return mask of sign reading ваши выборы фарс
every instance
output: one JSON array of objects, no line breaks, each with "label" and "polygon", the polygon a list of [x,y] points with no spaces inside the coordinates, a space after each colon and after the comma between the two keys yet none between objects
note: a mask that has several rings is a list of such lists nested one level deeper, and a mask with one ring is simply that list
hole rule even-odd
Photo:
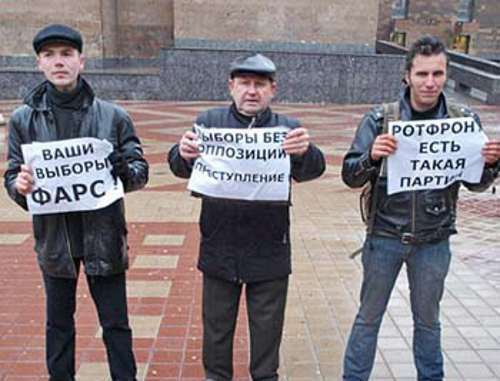
[{"label": "sign reading \u0432\u0430\u0448\u0438 \u0432\u044b\u0431\u043e\u0440\u044b \u0444\u0430\u0440\u0441", "polygon": [[49,142],[36,142],[22,145],[24,162],[30,166],[33,172],[34,186],[33,190],[27,197],[28,208],[31,214],[41,214],[96,210],[103,208],[124,196],[123,185],[119,178],[113,178],[108,157],[113,150],[113,145],[107,141],[94,138],[78,138]]}]

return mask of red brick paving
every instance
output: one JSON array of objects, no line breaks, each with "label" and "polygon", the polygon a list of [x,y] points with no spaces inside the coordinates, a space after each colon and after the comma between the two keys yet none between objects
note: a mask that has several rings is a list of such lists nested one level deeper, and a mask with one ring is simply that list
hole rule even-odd
[{"label": "red brick paving", "polygon": [[[198,239],[197,223],[161,223],[128,221],[131,264],[135,255],[162,255],[165,249],[179,256],[177,269],[134,269],[128,272],[128,280],[158,280],[169,279],[172,283],[170,294],[167,298],[129,298],[129,311],[131,315],[162,315],[162,320],[158,336],[153,339],[138,338],[134,340],[134,348],[138,362],[149,364],[146,380],[199,380],[203,376],[201,364],[201,339],[202,335],[200,302],[201,278],[196,266]],[[29,234],[30,238],[19,245],[3,245],[0,257],[0,381],[46,380],[44,360],[44,293],[41,279],[32,248],[31,224],[27,222],[1,222],[1,233]],[[276,109],[302,119],[313,132],[313,140],[320,145],[340,144],[345,147],[352,139],[353,129],[369,106],[315,106],[312,111],[309,105],[280,105]],[[164,124],[142,125],[136,129],[142,138],[173,143],[179,138],[178,128],[190,128],[188,120],[192,120],[199,111],[214,104],[208,103],[120,102],[127,108],[131,109],[131,115],[136,122],[154,121],[166,117],[148,112],[171,112],[184,115],[184,119],[175,115]],[[105,354],[101,340],[95,337],[97,322],[94,306],[90,299],[86,283],[81,276],[78,289],[77,332],[77,367],[82,362],[105,361]],[[235,375],[237,379],[247,380],[247,340],[245,319],[240,319],[235,345]],[[142,246],[145,234],[186,234],[183,247]],[[486,127],[492,127],[499,124],[500,107],[480,106],[479,110]],[[149,187],[146,192],[152,193],[165,190],[184,192],[186,187],[183,183]],[[151,164],[165,163],[166,153],[146,155]],[[327,155],[328,165],[340,165],[342,156],[341,152]],[[8,113],[15,107],[16,102],[1,102],[0,112]],[[165,134],[158,132],[159,128],[174,128],[177,132]],[[468,206],[477,211],[479,200]],[[329,122],[313,120],[320,118],[332,118]],[[245,314],[244,305],[241,313]]]}]

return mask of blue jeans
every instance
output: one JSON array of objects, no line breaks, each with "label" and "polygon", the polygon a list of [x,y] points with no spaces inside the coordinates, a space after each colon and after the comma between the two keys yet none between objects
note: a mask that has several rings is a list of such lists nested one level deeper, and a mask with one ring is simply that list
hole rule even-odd
[{"label": "blue jeans", "polygon": [[362,259],[364,276],[361,292],[361,304],[352,328],[345,355],[343,381],[363,381],[368,380],[373,367],[376,351],[378,332],[393,288],[403,263],[406,263],[410,292],[411,308],[414,322],[413,351],[419,381],[440,381],[444,378],[441,344],[441,333],[439,317],[439,306],[444,290],[444,282],[449,269],[451,255],[448,239],[435,243],[412,245],[403,244],[397,239],[373,236],[366,238],[363,250]]}]

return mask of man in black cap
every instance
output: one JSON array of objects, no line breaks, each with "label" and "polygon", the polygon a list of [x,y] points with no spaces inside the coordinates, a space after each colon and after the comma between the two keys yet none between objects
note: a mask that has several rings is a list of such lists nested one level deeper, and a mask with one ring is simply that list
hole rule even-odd
[{"label": "man in black cap", "polygon": [[[42,271],[46,294],[46,362],[51,381],[69,381],[75,379],[75,331],[76,287],[81,264],[83,263],[91,295],[97,308],[112,379],[118,381],[136,381],[136,365],[132,349],[132,334],[128,321],[125,279],[125,271],[128,267],[124,203],[121,199],[99,210],[38,215],[33,215],[33,225],[38,262]],[[23,208],[27,210],[27,197],[34,189],[32,170],[24,161],[21,149],[21,144],[87,137],[105,139],[113,144],[114,150],[109,159],[113,166],[112,175],[120,177],[126,192],[140,189],[146,184],[148,177],[148,165],[144,158],[142,149],[131,120],[124,110],[116,105],[98,99],[87,82],[80,75],[84,66],[84,58],[82,54],[83,41],[79,32],[65,25],[49,25],[38,32],[33,41],[39,70],[44,74],[46,80],[31,91],[24,99],[25,104],[14,112],[9,123],[8,167],[4,175],[6,188],[10,197]]]},{"label": "man in black cap", "polygon": [[[230,200],[203,196],[200,220],[201,241],[198,267],[203,273],[203,325],[204,329],[203,360],[207,380],[225,381],[233,378],[233,341],[242,286],[245,284],[250,336],[250,373],[253,380],[278,380],[279,352],[282,333],[289,275],[291,271],[291,257],[289,217],[290,202],[275,202]],[[282,145],[283,150],[291,157],[291,177],[297,181],[306,181],[319,177],[325,169],[325,161],[322,152],[310,142],[308,131],[295,119],[272,112],[269,106],[276,92],[275,65],[271,60],[259,53],[237,58],[232,64],[230,70],[229,89],[233,102],[229,107],[214,108],[203,113],[196,119],[196,124],[208,128],[230,128],[241,129],[284,126],[290,128]],[[196,133],[188,130],[169,152],[168,161],[174,174],[185,179],[190,177],[195,159],[200,155]]]}]

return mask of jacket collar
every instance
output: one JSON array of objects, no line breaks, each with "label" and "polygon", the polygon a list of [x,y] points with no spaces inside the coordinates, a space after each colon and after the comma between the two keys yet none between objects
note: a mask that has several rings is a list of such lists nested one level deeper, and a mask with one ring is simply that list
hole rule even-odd
[{"label": "jacket collar", "polygon": [[[47,97],[47,87],[49,86],[49,82],[45,80],[30,91],[24,98],[24,103],[34,109],[38,111],[48,111],[50,107]],[[82,91],[85,93],[83,103],[83,109],[87,108],[94,102],[95,95],[90,85],[81,75],[78,79],[82,81]]]},{"label": "jacket collar", "polygon": [[271,118],[272,112],[270,106],[262,112],[254,116],[248,116],[243,114],[238,111],[234,102],[230,105],[230,111],[239,122],[244,125],[248,127],[259,127],[266,126]]},{"label": "jacket collar", "polygon": [[[406,121],[412,120],[412,110],[410,100],[410,89],[408,85],[406,88],[401,91],[400,102],[400,116],[401,120],[408,120]],[[438,102],[438,106],[435,113],[434,117],[435,119],[444,118],[448,116],[447,104],[447,100],[443,91],[439,96]]]}]

